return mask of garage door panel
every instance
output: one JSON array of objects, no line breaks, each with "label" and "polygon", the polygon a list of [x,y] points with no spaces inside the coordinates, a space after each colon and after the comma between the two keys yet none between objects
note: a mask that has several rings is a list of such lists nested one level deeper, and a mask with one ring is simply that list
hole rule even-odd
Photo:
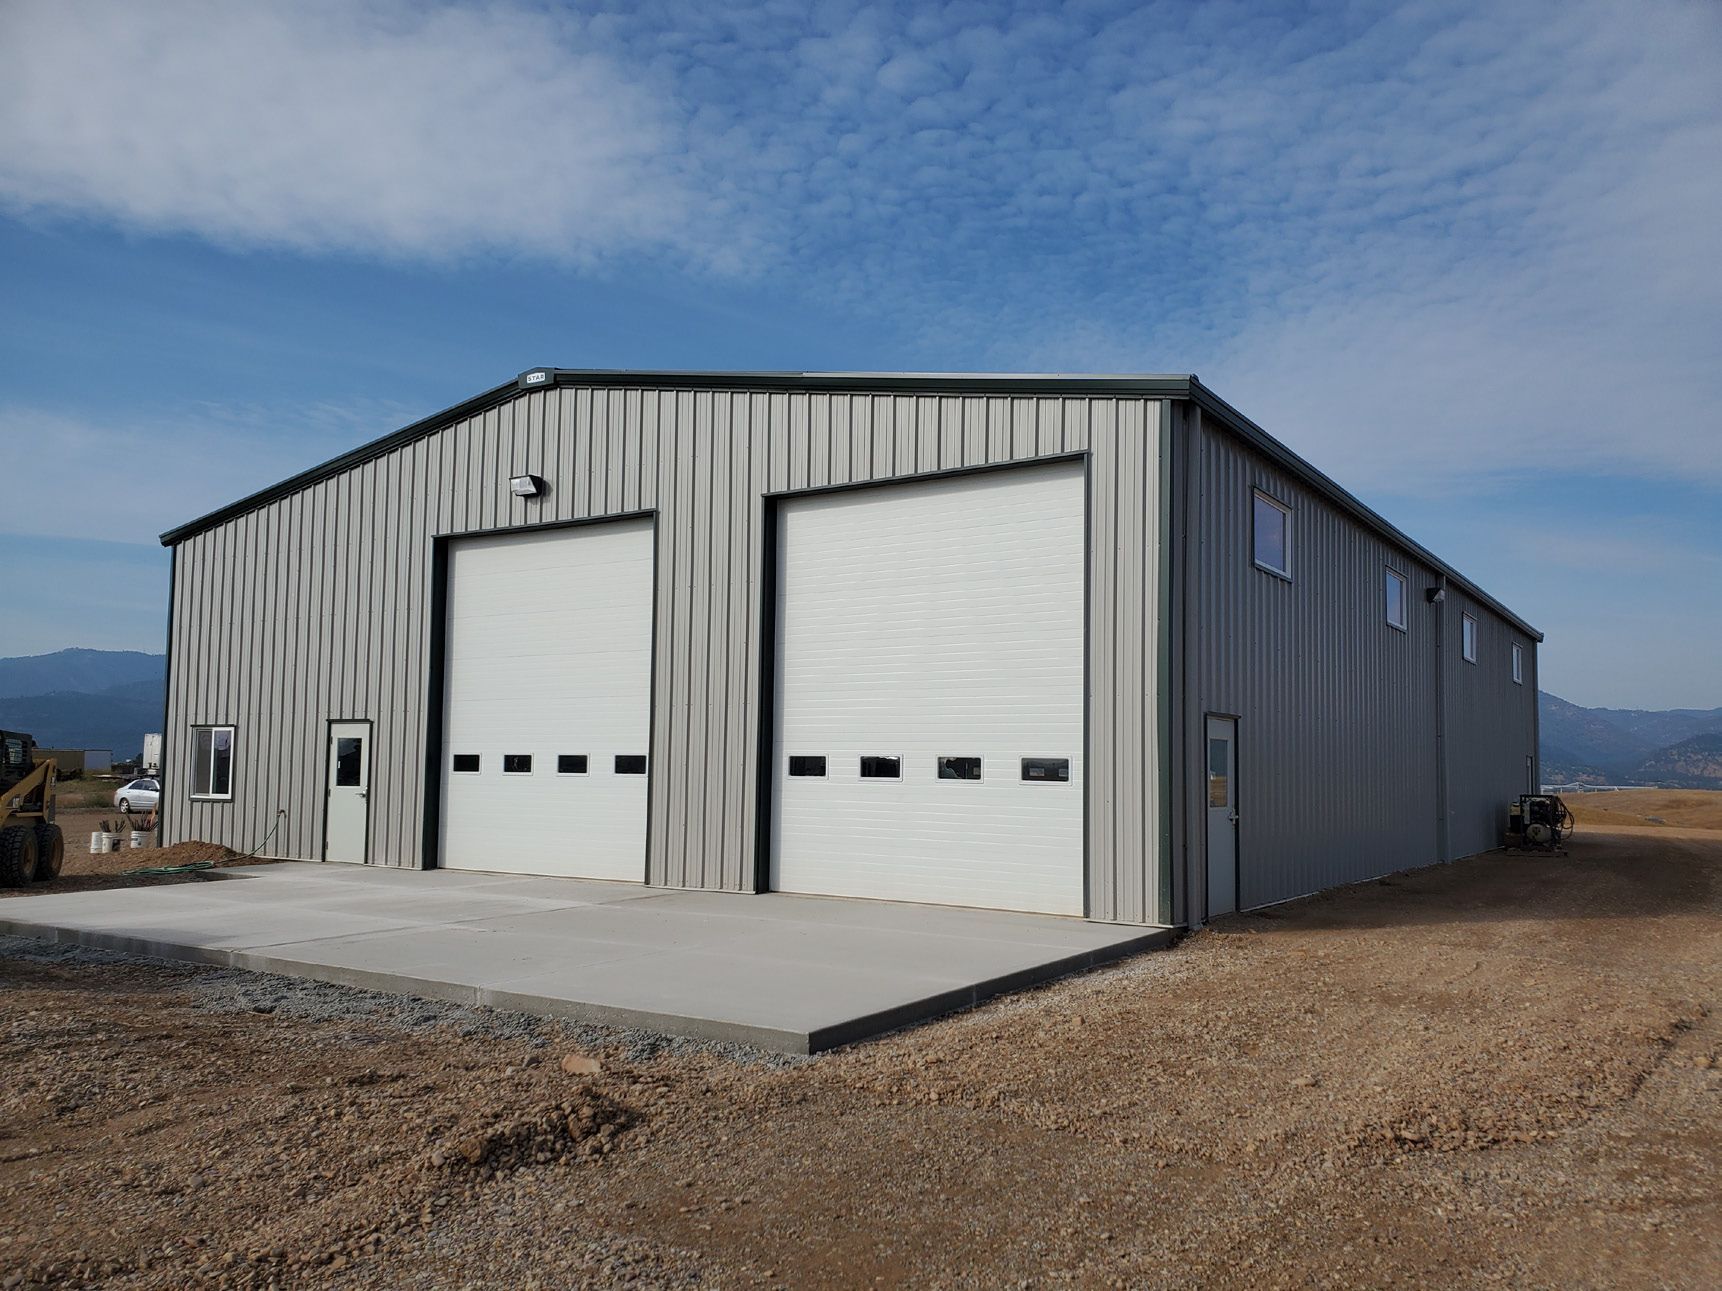
[{"label": "garage door panel", "polygon": [[[778,652],[772,881],[785,890],[1080,914],[1083,909],[1082,747],[1085,555],[1085,481],[1080,465],[1060,464],[948,480],[916,482],[783,503],[779,517]],[[1059,784],[1021,782],[1021,757],[1069,758],[1073,776]],[[981,781],[939,780],[935,768],[939,756],[980,756]],[[858,763],[864,754],[901,757],[904,776],[896,780],[862,780]],[[826,778],[788,776],[789,754],[826,756]]]},{"label": "garage door panel", "polygon": [[[453,868],[641,881],[644,876],[648,776],[615,773],[615,757],[648,753],[653,578],[651,522],[627,522],[460,540],[449,547],[441,864]],[[454,754],[478,754],[481,768],[476,775],[452,771]],[[506,754],[532,755],[529,774],[503,773]],[[585,774],[559,773],[558,756],[586,756]]]}]

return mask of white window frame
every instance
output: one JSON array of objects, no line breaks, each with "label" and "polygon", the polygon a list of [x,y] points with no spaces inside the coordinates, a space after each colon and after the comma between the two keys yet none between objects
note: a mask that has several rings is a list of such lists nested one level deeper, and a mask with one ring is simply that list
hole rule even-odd
[{"label": "white window frame", "polygon": [[[857,779],[862,784],[900,784],[904,782],[907,772],[907,758],[901,754],[867,754],[857,756]],[[861,760],[868,757],[894,759],[897,763],[898,773],[894,776],[867,776],[861,772]]]},{"label": "white window frame", "polygon": [[1515,684],[1523,685],[1524,681],[1523,658],[1523,647],[1515,641],[1511,646],[1512,670],[1512,679]]},{"label": "white window frame", "polygon": [[[984,754],[967,754],[939,755],[935,754],[934,758],[935,780],[941,784],[981,784],[986,782],[986,765],[987,759]],[[938,775],[939,763],[942,758],[974,758],[981,763],[981,775],[973,779],[958,778],[947,780]]]},{"label": "white window frame", "polygon": [[1478,664],[1478,619],[1467,611],[1462,615],[1461,634],[1461,648],[1464,661],[1473,664]]},{"label": "white window frame", "polygon": [[[1384,599],[1384,612],[1386,623],[1391,627],[1402,632],[1408,632],[1409,606],[1409,581],[1406,575],[1390,566],[1385,566],[1383,587]],[[1388,590],[1389,583],[1395,581],[1399,584],[1401,618],[1397,621],[1392,617],[1391,600]]]},{"label": "white window frame", "polygon": [[[1292,507],[1259,488],[1252,489],[1251,535],[1252,562],[1256,568],[1288,581],[1292,580],[1291,568],[1293,556]],[[1256,500],[1260,500],[1280,512],[1284,519],[1284,568],[1277,567],[1261,559],[1259,555]]]},{"label": "white window frame", "polygon": [[[191,766],[188,780],[192,800],[223,802],[233,800],[233,784],[237,754],[236,726],[232,724],[195,724],[190,727]],[[228,739],[227,783],[225,792],[214,792],[214,780],[216,737],[218,732],[226,732]],[[204,756],[207,760],[203,770],[204,779],[209,788],[201,792],[196,789],[199,779],[199,750],[200,734],[209,733],[209,746]]]},{"label": "white window frame", "polygon": [[[1073,755],[1044,754],[1019,755],[1017,767],[1017,776],[1016,783],[1040,785],[1067,788],[1074,786],[1076,782],[1075,771],[1077,760]],[[1022,774],[1022,763],[1029,761],[1061,761],[1066,762],[1069,774],[1063,779],[1032,779]]]}]

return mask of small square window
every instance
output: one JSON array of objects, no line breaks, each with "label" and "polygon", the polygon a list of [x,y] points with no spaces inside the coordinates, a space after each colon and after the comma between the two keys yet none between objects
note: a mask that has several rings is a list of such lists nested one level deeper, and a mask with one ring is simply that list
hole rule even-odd
[{"label": "small square window", "polygon": [[645,775],[647,770],[647,756],[643,755],[616,755],[614,761],[614,773],[621,775]]},{"label": "small square window", "polygon": [[1070,777],[1070,760],[1066,758],[1022,758],[1021,763],[1021,780],[1027,782],[1040,782],[1053,783],[1068,782]]},{"label": "small square window", "polygon": [[1286,578],[1290,579],[1290,507],[1257,490],[1253,496],[1253,547],[1254,563],[1260,568]]},{"label": "small square window", "polygon": [[529,754],[504,754],[502,769],[504,774],[531,774],[533,765],[533,757]]},{"label": "small square window", "polygon": [[980,756],[938,756],[937,761],[937,777],[941,780],[957,780],[978,781],[982,780],[982,769],[983,761]]},{"label": "small square window", "polygon": [[1523,684],[1524,679],[1523,668],[1523,648],[1515,642],[1512,647],[1512,678],[1515,684]]},{"label": "small square window", "polygon": [[558,755],[557,764],[557,774],[566,774],[583,775],[588,773],[588,755],[571,755]]},{"label": "small square window", "polygon": [[1385,611],[1387,624],[1403,631],[1407,629],[1408,582],[1404,575],[1388,567],[1385,573]]},{"label": "small square window", "polygon": [[1478,658],[1478,622],[1471,614],[1467,613],[1462,615],[1462,653],[1465,661],[1475,664]]},{"label": "small square window", "polygon": [[896,756],[869,755],[860,757],[859,770],[860,778],[867,779],[900,780],[902,759]]},{"label": "small square window", "polygon": [[479,773],[481,767],[480,754],[453,754],[451,761],[451,768],[454,773],[469,774]]},{"label": "small square window", "polygon": [[826,776],[826,757],[822,755],[791,755],[788,760],[788,774],[792,777],[800,777],[821,778]]}]

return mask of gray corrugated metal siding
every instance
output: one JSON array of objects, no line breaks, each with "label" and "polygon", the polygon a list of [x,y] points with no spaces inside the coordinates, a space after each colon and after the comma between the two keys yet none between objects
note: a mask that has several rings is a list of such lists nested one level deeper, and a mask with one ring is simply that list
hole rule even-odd
[{"label": "gray corrugated metal siding", "polygon": [[[1523,756],[1533,747],[1535,642],[1480,603],[1451,593],[1444,612],[1423,594],[1442,580],[1438,571],[1339,510],[1205,415],[1190,445],[1189,469],[1194,472],[1193,633],[1188,639],[1199,657],[1190,673],[1199,692],[1182,719],[1200,724],[1205,712],[1238,717],[1239,906],[1255,907],[1439,859],[1438,757],[1439,670],[1446,662],[1449,769],[1450,855],[1463,855],[1498,845],[1500,831],[1487,826],[1524,781]],[[1252,497],[1257,488],[1293,507],[1290,581],[1254,567]],[[1493,665],[1488,674],[1454,677],[1459,616],[1457,601],[1478,616]],[[1408,577],[1408,631],[1386,624],[1383,579],[1389,565]],[[1187,848],[1192,886],[1203,885],[1203,816],[1195,814]],[[1509,637],[1526,647],[1527,685],[1511,686]],[[1188,793],[1183,810],[1199,814],[1199,799]],[[1443,631],[1451,648],[1438,650]]]},{"label": "gray corrugated metal siding", "polygon": [[[412,867],[421,863],[433,537],[654,510],[658,514],[655,688],[648,880],[665,885],[750,890],[754,887],[763,521],[765,495],[1078,454],[1090,454],[1089,914],[1098,919],[1148,923],[1169,918],[1160,898],[1165,781],[1159,755],[1165,698],[1163,492],[1164,433],[1156,402],[1147,398],[631,387],[607,384],[534,391],[460,419],[179,538],[173,612],[168,841],[197,837],[280,856],[321,855],[325,724],[330,718],[374,721],[371,861]],[[189,726],[229,722],[239,727],[232,802],[191,801],[186,795]],[[530,471],[550,483],[544,499],[513,498],[506,479]]]}]

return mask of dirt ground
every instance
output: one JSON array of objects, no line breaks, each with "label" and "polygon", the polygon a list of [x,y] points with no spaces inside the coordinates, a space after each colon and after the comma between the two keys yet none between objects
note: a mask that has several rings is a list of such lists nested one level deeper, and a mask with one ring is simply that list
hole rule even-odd
[{"label": "dirt ground", "polygon": [[1713,1010],[1722,978],[1722,836],[1605,835],[1590,829],[1565,857],[1488,855],[1225,921],[1173,948],[813,1060],[788,1060],[233,972],[135,961],[15,940],[0,942],[0,1284],[105,1286],[562,1287],[582,1286],[1691,1287],[1722,1286],[1722,1033]]},{"label": "dirt ground", "polygon": [[152,846],[99,854],[89,852],[89,836],[104,823],[121,827],[124,818],[112,810],[80,809],[58,811],[56,818],[64,836],[65,852],[61,874],[57,879],[36,882],[23,889],[0,887],[0,899],[19,896],[194,881],[191,876],[137,876],[126,873],[135,869],[179,866],[197,862],[220,866],[235,863],[258,863],[234,856],[228,848],[206,843],[186,842],[163,849]]},{"label": "dirt ground", "polygon": [[1652,826],[1722,830],[1722,791],[1697,790],[1634,789],[1564,795],[1563,799],[1572,811],[1579,827],[1600,829],[1615,826]]}]

